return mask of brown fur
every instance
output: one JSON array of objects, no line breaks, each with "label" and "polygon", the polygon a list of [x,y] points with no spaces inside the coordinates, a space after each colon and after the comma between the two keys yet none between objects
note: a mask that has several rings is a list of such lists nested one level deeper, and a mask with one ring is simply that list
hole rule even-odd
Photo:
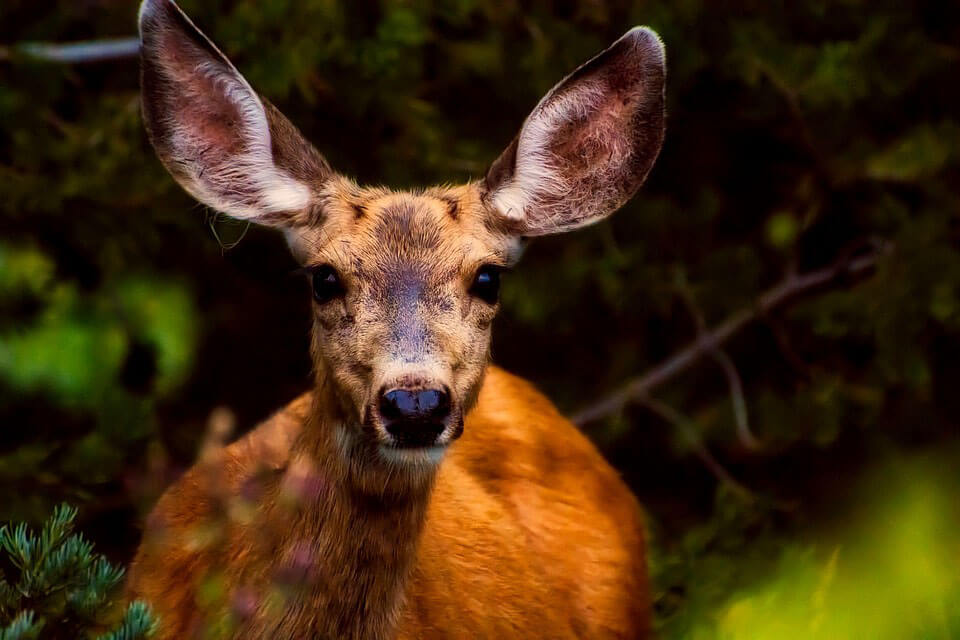
[{"label": "brown fur", "polygon": [[[586,439],[526,382],[492,367],[460,440],[451,446],[432,486],[405,491],[402,499],[389,503],[339,490],[350,486],[349,472],[317,447],[323,427],[311,423],[312,396],[306,394],[205,465],[193,468],[163,497],[149,520],[146,540],[131,570],[130,593],[151,602],[163,620],[159,638],[188,638],[230,610],[236,623],[235,637],[478,638],[642,638],[648,633],[650,616],[643,530],[638,505],[622,482]],[[271,585],[300,570],[297,595],[267,607]],[[204,580],[224,585],[222,594],[203,610]]]},{"label": "brown fur", "polygon": [[[320,294],[313,308],[314,388],[244,438],[207,456],[166,492],[151,515],[128,581],[130,595],[148,600],[161,618],[159,639],[212,637],[255,638],[643,638],[650,632],[650,606],[643,530],[638,505],[623,483],[587,440],[527,383],[489,365],[490,331],[498,306],[493,296],[473,291],[478,272],[508,268],[518,260],[524,236],[568,230],[607,216],[638,189],[659,150],[663,134],[663,47],[653,32],[636,28],[563,81],[538,105],[515,141],[481,182],[409,192],[361,187],[338,174],[275,108],[261,100],[225,57],[170,0],[145,0],[141,9],[144,115],[150,139],[175,178],[200,200],[233,216],[281,227],[294,254],[309,272],[336,276],[334,295]],[[450,410],[430,425],[432,446],[401,447],[405,441],[390,430],[381,403],[395,391],[443,393]]]},{"label": "brown fur", "polygon": [[[309,263],[331,264],[351,278],[346,299],[317,307],[313,350],[317,367],[317,388],[235,444],[195,468],[170,489],[155,509],[131,572],[130,593],[153,604],[163,622],[161,638],[190,638],[207,624],[228,624],[233,637],[315,637],[329,638],[500,637],[546,633],[546,637],[641,637],[648,625],[649,597],[645,580],[643,536],[637,502],[592,446],[530,385],[487,365],[492,308],[465,293],[479,263],[515,260],[516,241],[486,230],[476,186],[433,190],[418,195],[360,189],[343,180],[327,193],[325,225],[300,229],[293,243]],[[462,436],[441,465],[400,466],[380,460],[373,447],[383,435],[369,420],[370,407],[381,380],[396,369],[395,352],[417,352],[416,376],[445,381],[466,418]],[[357,219],[350,203],[359,192],[368,213]],[[405,298],[403,278],[420,282],[411,300]],[[201,600],[212,584],[223,588],[210,602]],[[450,217],[448,202],[456,197],[459,216]],[[285,597],[270,596],[278,584]],[[420,323],[412,338],[404,334]]]}]

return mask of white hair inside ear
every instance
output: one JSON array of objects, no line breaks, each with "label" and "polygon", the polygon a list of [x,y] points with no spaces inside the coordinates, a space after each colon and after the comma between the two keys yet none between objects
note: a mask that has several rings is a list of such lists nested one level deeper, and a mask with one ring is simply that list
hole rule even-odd
[{"label": "white hair inside ear", "polygon": [[571,187],[564,173],[563,160],[551,151],[552,142],[558,131],[571,123],[583,118],[590,108],[591,98],[595,101],[598,90],[591,91],[589,86],[582,86],[576,91],[553,99],[553,92],[549,93],[542,99],[524,125],[519,136],[513,179],[492,195],[493,205],[506,217],[517,220],[523,219],[528,209],[550,196],[565,197],[570,195]]},{"label": "white hair inside ear", "polygon": [[[278,168],[274,163],[269,125],[263,103],[242,76],[213,62],[208,62],[196,68],[196,72],[207,76],[211,82],[235,108],[241,119],[239,133],[244,141],[243,149],[234,154],[227,165],[209,173],[202,162],[193,162],[191,167],[192,181],[187,190],[199,200],[222,212],[239,219],[252,219],[267,213],[279,213],[302,210],[309,206],[311,199],[310,189]],[[188,127],[173,122],[172,132],[175,137],[174,145],[186,149],[197,149],[206,142]],[[224,195],[233,191],[231,185],[245,184],[257,195],[255,202],[243,203]]]},{"label": "white hair inside ear", "polygon": [[183,188],[204,204],[238,219],[256,220],[265,216],[301,211],[310,207],[313,195],[309,185],[277,165],[270,118],[261,99],[235,67],[174,3],[167,0],[146,0],[140,5],[139,20],[142,45],[144,115],[151,139],[161,159]]},{"label": "white hair inside ear", "polygon": [[610,214],[630,198],[643,181],[659,151],[663,136],[664,104],[665,51],[659,37],[649,28],[637,27],[628,32],[607,49],[577,69],[545,95],[527,118],[514,144],[493,166],[487,177],[488,203],[497,214],[520,225],[529,236],[567,230],[594,222]]}]

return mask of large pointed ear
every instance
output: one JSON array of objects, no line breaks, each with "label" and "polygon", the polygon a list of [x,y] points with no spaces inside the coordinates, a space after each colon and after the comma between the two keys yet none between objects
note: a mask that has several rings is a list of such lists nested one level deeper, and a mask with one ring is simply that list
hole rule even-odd
[{"label": "large pointed ear", "polygon": [[559,83],[537,105],[510,146],[489,169],[484,184],[484,199],[500,222],[524,235],[533,236],[560,232],[587,225],[608,216],[630,199],[646,178],[660,150],[664,134],[665,110],[665,49],[655,31],[637,26]]},{"label": "large pointed ear", "polygon": [[172,0],[143,0],[139,13],[142,71],[142,108],[148,136],[162,162],[181,186],[202,203],[236,218],[274,225],[295,225],[309,222],[319,214],[317,192],[332,173],[326,161],[272,105],[263,101],[217,47],[201,32]]}]

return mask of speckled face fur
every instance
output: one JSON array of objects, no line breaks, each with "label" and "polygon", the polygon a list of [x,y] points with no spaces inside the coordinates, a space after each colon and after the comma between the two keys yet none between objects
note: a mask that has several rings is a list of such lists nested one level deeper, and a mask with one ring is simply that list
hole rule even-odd
[{"label": "speckled face fur", "polygon": [[141,14],[143,113],[148,134],[161,160],[179,183],[200,201],[233,217],[280,228],[314,284],[313,354],[324,408],[341,426],[341,440],[350,446],[362,441],[380,448],[384,456],[403,462],[435,461],[444,447],[461,434],[464,416],[477,396],[488,361],[491,323],[496,311],[499,272],[517,261],[524,238],[570,230],[598,221],[615,211],[637,191],[653,164],[663,140],[665,57],[659,38],[650,30],[636,27],[564,79],[537,104],[516,137],[480,182],[409,192],[363,188],[337,173],[280,112],[257,94],[232,64],[171,0],[143,3]]},{"label": "speckled face fur", "polygon": [[491,227],[477,186],[429,189],[415,193],[358,188],[347,180],[333,180],[326,189],[323,224],[290,229],[286,235],[296,255],[308,267],[333,268],[343,292],[326,302],[315,302],[314,356],[350,422],[372,429],[372,437],[389,438],[380,427],[377,406],[384,389],[449,389],[452,408],[447,427],[435,443],[444,446],[461,433],[463,416],[475,400],[489,356],[490,329],[498,304],[470,293],[478,274],[485,269],[503,270],[515,264],[522,244],[516,235]]}]

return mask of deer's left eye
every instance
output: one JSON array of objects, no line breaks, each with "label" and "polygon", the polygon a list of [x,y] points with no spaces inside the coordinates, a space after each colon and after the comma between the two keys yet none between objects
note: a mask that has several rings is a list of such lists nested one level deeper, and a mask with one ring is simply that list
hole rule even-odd
[{"label": "deer's left eye", "polygon": [[469,293],[478,298],[491,305],[496,304],[499,298],[501,268],[493,265],[484,265],[478,271],[470,288]]}]

